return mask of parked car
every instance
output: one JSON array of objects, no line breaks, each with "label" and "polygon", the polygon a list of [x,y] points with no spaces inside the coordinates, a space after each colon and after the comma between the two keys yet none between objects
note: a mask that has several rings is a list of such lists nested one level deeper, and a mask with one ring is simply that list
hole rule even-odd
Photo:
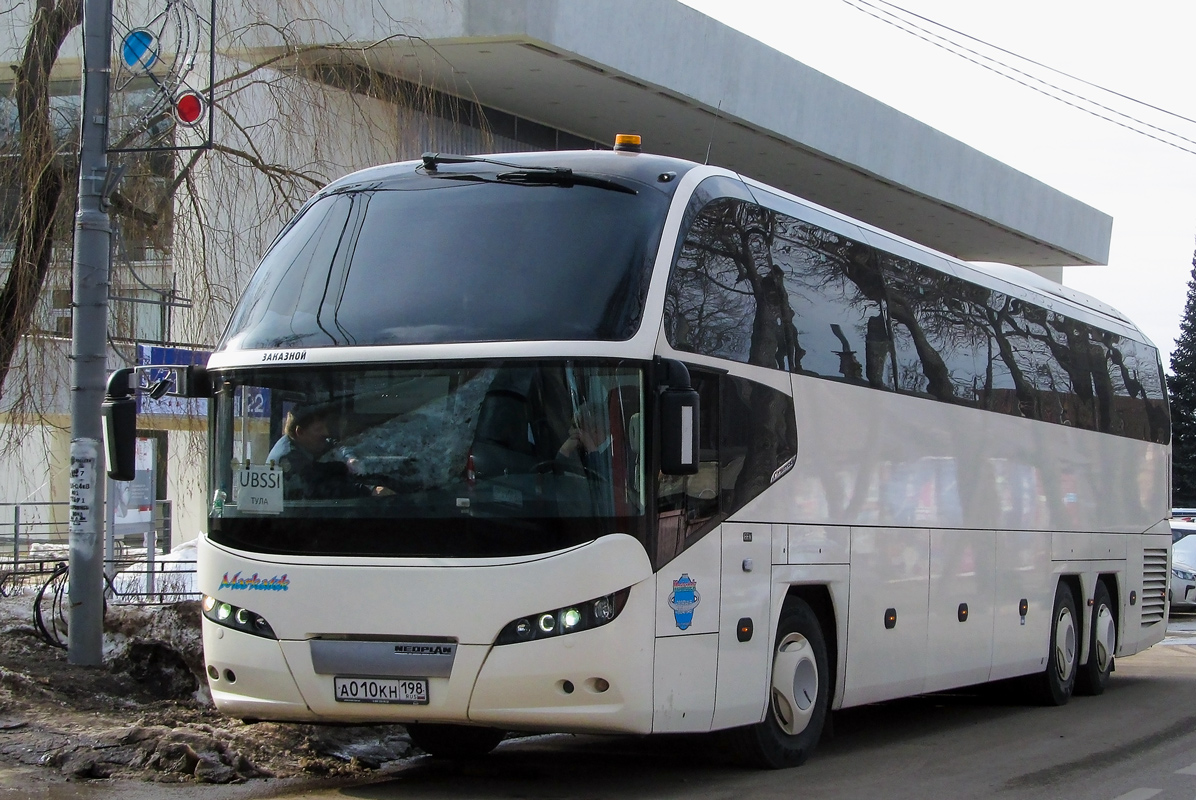
[{"label": "parked car", "polygon": [[1196,537],[1188,536],[1174,542],[1172,549],[1172,574],[1169,592],[1171,609],[1177,611],[1187,611],[1196,610]]},{"label": "parked car", "polygon": [[1196,509],[1182,508],[1176,508],[1172,510],[1170,523],[1173,539],[1173,543],[1193,533],[1196,533]]}]

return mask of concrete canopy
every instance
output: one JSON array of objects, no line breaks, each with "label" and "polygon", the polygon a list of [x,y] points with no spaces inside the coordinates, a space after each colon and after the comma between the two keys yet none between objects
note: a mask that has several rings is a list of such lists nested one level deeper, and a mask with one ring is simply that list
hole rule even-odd
[{"label": "concrete canopy", "polygon": [[[426,0],[382,0],[389,21],[399,20],[419,38],[394,40],[369,48],[374,65],[396,76],[594,140],[612,142],[617,132],[642,133],[647,151],[719,164],[959,258],[1035,267],[1107,263],[1111,217],[673,0]],[[377,38],[380,19],[349,20],[361,42]]]}]

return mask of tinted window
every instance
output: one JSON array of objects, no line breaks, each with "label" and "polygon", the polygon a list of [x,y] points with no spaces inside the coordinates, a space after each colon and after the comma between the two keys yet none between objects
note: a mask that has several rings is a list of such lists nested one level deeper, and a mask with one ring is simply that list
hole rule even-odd
[{"label": "tinted window", "polygon": [[[1042,307],[986,288],[737,196],[711,198],[706,182],[692,201],[665,298],[665,334],[675,348],[762,366],[914,394],[1012,415],[1163,443],[1169,440],[1169,416],[1157,350]],[[738,196],[743,186],[724,181],[713,189]],[[788,210],[795,204],[778,197],[769,202]]]},{"label": "tinted window", "polygon": [[837,234],[740,199],[724,198],[709,202],[693,219],[673,269],[665,311],[666,334],[673,347],[767,367],[884,386],[889,380],[888,341],[883,310],[883,284],[871,250]]},{"label": "tinted window", "polygon": [[679,349],[719,356],[732,360],[779,368],[788,368],[795,334],[791,325],[786,326],[783,313],[784,295],[782,277],[768,259],[768,242],[775,225],[775,215],[755,205],[732,199],[720,199],[706,205],[693,221],[674,267],[665,312],[670,341]]},{"label": "tinted window", "polygon": [[691,368],[691,383],[699,395],[699,468],[697,474],[688,476],[659,475],[657,487],[657,506],[658,518],[655,562],[657,566],[665,564],[727,516],[721,512],[719,499],[721,478],[719,458],[720,432],[720,375]]},{"label": "tinted window", "polygon": [[720,465],[722,474],[721,502],[728,515],[741,508],[771,485],[793,466],[798,446],[793,402],[790,396],[765,385],[726,375],[722,380],[721,407],[722,427]]},{"label": "tinted window", "polygon": [[988,378],[987,290],[954,277],[892,255],[883,254],[898,375],[898,388],[902,391],[928,394],[940,400],[974,405]]},{"label": "tinted window", "polygon": [[1106,351],[1111,386],[1113,391],[1112,432],[1164,443],[1169,442],[1170,426],[1169,411],[1158,354],[1155,348],[1108,333],[1103,333],[1101,341]]},{"label": "tinted window", "polygon": [[728,375],[718,375],[693,368],[690,379],[700,396],[699,472],[690,476],[661,476],[658,485],[658,541],[655,549],[657,567],[667,562],[782,477],[795,464],[797,445],[793,400],[789,395],[764,385]]},{"label": "tinted window", "polygon": [[221,347],[258,348],[430,343],[453,341],[627,339],[636,331],[668,201],[663,193],[647,187],[635,194],[589,186],[518,185],[442,180],[425,182],[422,189],[348,192],[320,198],[280,239],[257,270]]},{"label": "tinted window", "polygon": [[894,385],[883,282],[875,251],[848,238],[793,218],[778,215],[777,233],[772,246],[773,260],[784,271],[786,293],[800,339],[794,371],[880,387]]},{"label": "tinted window", "polygon": [[1027,345],[1024,339],[1025,323],[1021,316],[1022,301],[1001,293],[989,291],[983,304],[977,304],[973,309],[978,325],[983,328],[985,337],[977,364],[983,374],[979,399],[981,407],[993,411],[1035,419],[1039,418],[1037,396],[1032,383],[1037,368],[1027,354]]}]

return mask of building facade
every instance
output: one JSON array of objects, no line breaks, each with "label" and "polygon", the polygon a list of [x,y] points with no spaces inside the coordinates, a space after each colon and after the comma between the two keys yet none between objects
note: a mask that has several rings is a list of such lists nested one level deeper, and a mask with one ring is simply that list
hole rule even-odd
[{"label": "building facade", "polygon": [[[719,164],[960,258],[1028,267],[1058,280],[1062,265],[1102,263],[1108,258],[1111,218],[673,0],[352,0],[316,9],[299,0],[271,4],[223,5],[216,20],[211,149],[153,150],[112,156],[125,171],[113,209],[114,237],[110,316],[110,368],[161,359],[199,358],[216,343],[259,258],[282,225],[320,185],[354,169],[434,152],[476,153],[609,147],[616,132],[640,133],[647,151]],[[59,235],[37,313],[4,387],[0,420],[12,443],[0,462],[0,503],[48,503],[66,500],[69,435],[70,238],[72,201],[59,208]],[[152,491],[173,504],[173,542],[194,538],[206,520],[206,421],[202,404],[147,405],[140,419],[144,438],[152,441]],[[61,51],[53,73],[51,114],[68,174],[78,122],[80,60],[77,34]],[[129,80],[113,94],[112,125],[135,120],[155,91],[154,82]],[[0,154],[11,158],[19,135],[13,86],[0,82]],[[153,28],[163,3],[117,3],[117,32]],[[8,182],[0,194],[0,271],[10,268],[16,185]],[[29,26],[20,7],[0,35],[0,59],[16,62]],[[155,141],[179,148],[200,144],[204,132],[166,120]],[[207,90],[205,64],[187,63],[186,80]],[[46,519],[65,522],[64,506],[45,506]],[[152,69],[180,73],[169,52]]]}]

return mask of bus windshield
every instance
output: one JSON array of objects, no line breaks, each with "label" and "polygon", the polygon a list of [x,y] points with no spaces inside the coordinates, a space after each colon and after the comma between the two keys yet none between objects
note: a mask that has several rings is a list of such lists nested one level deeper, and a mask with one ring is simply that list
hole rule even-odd
[{"label": "bus windshield", "polygon": [[660,189],[631,182],[638,190],[579,185],[524,185],[409,176],[380,190],[342,191],[319,198],[292,223],[262,261],[233,317],[219,349],[249,349],[533,340],[626,340],[636,333],[669,199]]},{"label": "bus windshield", "polygon": [[561,362],[495,362],[445,367],[416,365],[230,371],[216,378],[216,401],[212,404],[211,539],[248,551],[305,554],[425,556],[499,556],[548,552],[620,531],[645,540],[643,369],[638,364]]}]

